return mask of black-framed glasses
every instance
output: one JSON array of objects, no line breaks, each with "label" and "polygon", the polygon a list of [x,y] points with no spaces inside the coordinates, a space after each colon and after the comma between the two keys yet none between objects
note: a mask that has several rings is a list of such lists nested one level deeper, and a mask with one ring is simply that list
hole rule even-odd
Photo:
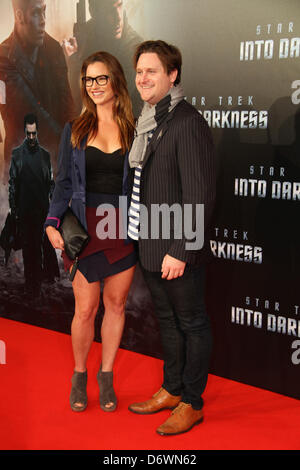
[{"label": "black-framed glasses", "polygon": [[96,81],[97,85],[102,86],[107,85],[109,77],[108,75],[100,75],[96,77],[90,77],[88,76],[82,77],[82,80],[86,87],[90,87],[93,85],[94,81]]}]

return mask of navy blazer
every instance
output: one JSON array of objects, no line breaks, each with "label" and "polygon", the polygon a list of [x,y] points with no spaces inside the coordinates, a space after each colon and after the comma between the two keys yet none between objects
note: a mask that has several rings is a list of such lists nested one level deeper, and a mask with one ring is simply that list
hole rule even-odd
[{"label": "navy blazer", "polygon": [[[85,148],[87,137],[81,142],[80,149],[73,147],[71,143],[71,123],[67,123],[62,133],[59,149],[58,162],[58,171],[55,183],[55,187],[49,210],[45,224],[46,227],[51,225],[58,229],[64,214],[69,205],[83,226],[87,231],[86,212],[86,169]],[[124,165],[123,184],[123,195],[127,195],[128,163],[128,152],[126,152]]]}]

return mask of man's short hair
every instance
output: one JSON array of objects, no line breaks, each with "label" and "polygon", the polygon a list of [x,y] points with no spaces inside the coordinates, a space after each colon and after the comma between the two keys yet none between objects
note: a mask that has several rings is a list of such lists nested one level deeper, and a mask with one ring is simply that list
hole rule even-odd
[{"label": "man's short hair", "polygon": [[175,46],[167,43],[161,40],[150,40],[142,43],[137,47],[133,58],[134,64],[135,69],[139,58],[143,53],[156,53],[158,56],[164,68],[168,75],[174,70],[176,69],[178,72],[174,85],[179,84],[181,79],[181,74],[182,58],[180,50]]},{"label": "man's short hair", "polygon": [[28,124],[30,124],[30,125],[35,123],[36,125],[37,131],[38,129],[38,120],[36,115],[31,113],[26,115],[25,114],[24,121],[24,132],[26,128],[27,123]]}]

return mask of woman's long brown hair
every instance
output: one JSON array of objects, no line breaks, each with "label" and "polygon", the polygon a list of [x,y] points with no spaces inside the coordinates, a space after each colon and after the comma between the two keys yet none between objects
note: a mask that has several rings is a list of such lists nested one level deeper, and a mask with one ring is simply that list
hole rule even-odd
[{"label": "woman's long brown hair", "polygon": [[130,149],[133,140],[134,132],[134,118],[132,110],[132,105],[127,88],[127,84],[123,70],[117,59],[112,55],[106,52],[101,51],[93,54],[86,59],[82,65],[80,77],[80,83],[83,108],[80,116],[73,121],[72,130],[71,142],[74,148],[80,148],[82,140],[85,136],[89,136],[90,139],[96,136],[98,128],[98,124],[97,113],[95,104],[88,95],[86,91],[85,85],[82,81],[82,77],[86,77],[86,72],[88,65],[97,62],[102,62],[107,66],[110,81],[113,91],[116,95],[116,99],[113,108],[113,116],[119,126],[121,147],[123,152]]}]

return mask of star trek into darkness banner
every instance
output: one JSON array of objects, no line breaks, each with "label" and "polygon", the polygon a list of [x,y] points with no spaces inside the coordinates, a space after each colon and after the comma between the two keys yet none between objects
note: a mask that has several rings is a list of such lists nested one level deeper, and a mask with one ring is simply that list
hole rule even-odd
[{"label": "star trek into darkness banner", "polygon": [[[207,266],[206,287],[206,302],[213,329],[214,346],[210,372],[225,377],[300,399],[298,383],[300,367],[300,210],[300,4],[297,0],[165,0],[0,0],[0,200],[0,316],[69,334],[74,308],[72,286],[64,269],[60,251],[54,250],[43,235],[43,222],[56,179],[58,146],[63,126],[81,112],[79,77],[82,61],[93,52],[104,50],[116,55],[124,69],[135,115],[138,116],[142,104],[135,87],[132,59],[136,45],[147,39],[161,39],[180,47],[183,59],[182,81],[187,99],[207,120],[213,135],[217,165],[217,199],[210,237],[211,260]],[[121,347],[160,358],[162,354],[158,329],[151,298],[138,268],[126,305],[127,319]],[[18,184],[17,169],[26,138],[33,139],[32,145],[37,145],[43,162],[42,171],[29,167],[22,170],[22,187],[28,187],[16,208],[13,203]],[[29,112],[38,116],[38,128],[30,131],[24,124],[24,118]],[[31,205],[32,219],[24,219],[16,226],[13,212],[23,213]],[[20,31],[16,9],[21,5],[26,15],[26,23]],[[104,310],[101,302],[96,321],[96,340],[100,341],[100,325]],[[37,26],[36,15],[40,8],[46,13],[43,25]]]}]

